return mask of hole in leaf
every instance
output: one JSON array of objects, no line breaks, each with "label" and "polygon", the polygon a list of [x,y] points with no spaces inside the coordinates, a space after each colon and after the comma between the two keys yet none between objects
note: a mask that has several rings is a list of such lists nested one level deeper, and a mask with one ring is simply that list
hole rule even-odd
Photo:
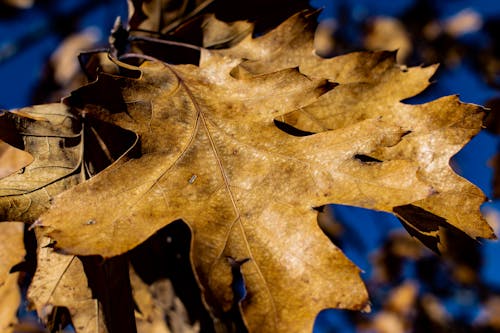
[{"label": "hole in leaf", "polygon": [[308,136],[314,134],[313,132],[304,131],[296,128],[284,122],[278,120],[274,120],[274,124],[275,124],[277,128],[288,134],[299,137]]},{"label": "hole in leaf", "polygon": [[402,138],[412,133],[412,131],[410,130],[406,131],[401,135],[401,139]]},{"label": "hole in leaf", "polygon": [[232,284],[231,285],[234,297],[233,304],[231,308],[228,312],[224,314],[224,318],[227,318],[227,322],[233,327],[235,332],[247,332],[247,330],[239,310],[239,303],[244,300],[247,295],[244,278],[241,271],[241,266],[250,260],[249,258],[238,260],[231,257],[227,257],[228,262],[231,266],[231,270],[233,278]]},{"label": "hole in leaf", "polygon": [[241,266],[245,263],[251,259],[247,258],[241,260],[237,260],[231,257],[227,257],[228,261],[231,266],[231,270],[233,277],[232,288],[234,295],[234,300],[236,304],[240,301],[244,299],[246,295],[246,289],[245,285],[244,278],[241,272]]},{"label": "hole in leaf", "polygon": [[382,161],[378,159],[367,155],[361,154],[357,154],[353,156],[355,157],[354,158],[364,163],[381,163]]}]

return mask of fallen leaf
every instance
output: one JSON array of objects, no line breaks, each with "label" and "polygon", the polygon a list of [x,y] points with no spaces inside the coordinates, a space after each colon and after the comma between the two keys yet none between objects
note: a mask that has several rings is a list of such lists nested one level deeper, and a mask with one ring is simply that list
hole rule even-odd
[{"label": "fallen leaf", "polygon": [[239,21],[228,23],[219,20],[213,15],[207,15],[203,21],[202,27],[203,35],[203,47],[208,48],[216,48],[229,47],[239,42],[253,31],[253,24],[246,21]]},{"label": "fallen leaf", "polygon": [[442,228],[459,229],[474,238],[495,238],[492,230],[480,213],[479,208],[486,199],[481,190],[456,174],[449,165],[449,161],[481,128],[484,115],[482,108],[476,105],[461,103],[456,96],[449,96],[421,105],[411,105],[400,102],[419,93],[429,85],[428,80],[436,70],[437,66],[408,68],[396,64],[394,52],[359,52],[324,60],[311,52],[314,31],[311,13],[306,11],[294,16],[270,33],[254,39],[249,36],[231,49],[217,51],[223,54],[249,59],[240,65],[243,70],[253,75],[268,72],[275,68],[299,66],[301,72],[314,77],[325,77],[340,85],[321,97],[319,101],[278,119],[306,132],[318,132],[343,128],[368,119],[380,119],[402,128],[407,134],[395,145],[372,152],[371,161],[405,160],[414,162],[418,168],[419,179],[431,185],[435,194],[401,207],[395,207],[389,210],[397,215],[410,233],[434,250],[439,251]]},{"label": "fallen leaf", "polygon": [[[331,203],[344,203],[372,208],[387,209],[432,195],[432,188],[417,179],[417,170],[410,161],[396,160],[378,164],[362,163],[353,156],[369,153],[381,146],[392,146],[399,141],[404,133],[398,126],[390,126],[377,119],[363,121],[346,128],[299,138],[287,134],[274,127],[274,118],[305,106],[332,87],[323,80],[313,80],[292,69],[250,78],[235,79],[229,74],[239,62],[206,53],[200,67],[145,63],[141,68],[143,75],[140,79],[106,77],[74,93],[67,102],[83,101],[87,116],[104,117],[125,128],[140,133],[143,156],[139,159],[123,159],[82,185],[75,187],[56,199],[53,208],[40,218],[59,248],[84,255],[99,254],[108,257],[120,254],[138,245],[164,225],[181,217],[194,231],[192,259],[207,299],[217,301],[216,313],[229,310],[234,300],[230,289],[232,278],[228,257],[251,260],[241,267],[248,291],[242,307],[251,328],[270,331],[311,329],[316,312],[330,306],[361,309],[366,306],[366,293],[358,276],[358,269],[333,247],[317,226],[313,207]],[[106,112],[97,106],[102,82],[109,84],[122,86],[125,105],[129,105],[126,116],[120,109]],[[301,314],[300,320],[285,315],[292,311]],[[291,301],[289,288],[300,292]],[[152,89],[152,84],[160,82],[162,87]],[[79,202],[79,209],[70,203]],[[327,282],[320,277],[329,275]]]},{"label": "fallen leaf", "polygon": [[24,223],[18,222],[4,222],[0,224],[0,331],[8,333],[13,331],[13,326],[18,322],[17,315],[18,309],[21,303],[21,295],[18,283],[19,273],[10,273],[11,268],[24,260],[25,252],[23,236],[24,234]]},{"label": "fallen leaf", "polygon": [[213,2],[213,0],[184,0],[180,1],[164,0],[151,0],[147,1],[135,0],[128,0],[129,16],[129,24],[132,29],[137,29],[160,33],[167,33],[173,28],[178,26],[182,21],[196,14]]},{"label": "fallen leaf", "polygon": [[52,313],[55,307],[65,307],[69,310],[74,328],[79,333],[92,333],[96,332],[103,333],[108,332],[104,319],[102,307],[98,300],[94,298],[88,284],[83,265],[80,259],[73,255],[66,255],[57,253],[50,247],[51,239],[44,237],[40,237],[37,258],[37,268],[31,284],[28,290],[28,299],[40,318],[46,323],[52,320]]},{"label": "fallen leaf", "polygon": [[[4,114],[5,127],[8,123],[15,128],[21,136],[25,152],[32,155],[35,159],[22,172],[0,179],[0,221],[22,221],[28,223],[33,223],[49,207],[52,197],[84,180],[116,160],[125,152],[133,148],[137,139],[134,134],[102,123],[87,123],[81,118],[77,116],[66,106],[59,103],[27,107]],[[115,142],[110,142],[110,138],[121,138]]]},{"label": "fallen leaf", "polygon": [[33,160],[33,156],[30,154],[22,150],[16,148],[1,140],[0,141],[0,179],[10,175],[16,172],[29,165]]},{"label": "fallen leaf", "polygon": [[25,108],[14,112],[10,112],[4,116],[21,134],[25,151],[34,157],[34,161],[25,168],[23,172],[0,179],[0,221],[23,221],[29,223],[33,223],[50,204],[50,199],[56,194],[75,184],[78,178],[77,172],[81,156],[80,147],[74,144],[73,139],[78,139],[79,132],[78,125],[75,121],[75,117],[70,114],[67,107],[59,103]]},{"label": "fallen leaf", "polygon": [[8,333],[14,332],[14,327],[18,320],[17,315],[18,309],[21,303],[21,295],[18,283],[19,273],[12,273],[7,276],[0,287],[0,328],[1,332]]},{"label": "fallen leaf", "polygon": [[18,222],[4,222],[0,224],[0,245],[1,249],[0,254],[0,286],[4,284],[12,267],[24,260],[25,252],[23,239],[24,229],[24,223]]},{"label": "fallen leaf", "polygon": [[[33,163],[26,167],[22,174],[14,174],[0,180],[0,220],[20,220],[37,225],[36,219],[49,206],[53,196],[100,171],[133,147],[136,140],[135,135],[97,122],[87,122],[81,117],[75,116],[67,106],[59,103],[24,108],[5,114],[4,124],[10,124],[8,128],[14,127],[21,135],[25,150],[31,153],[34,157]],[[53,319],[48,317],[57,306],[66,307],[70,313],[77,332],[105,332],[104,321],[98,304],[87,285],[87,278],[78,258],[72,255],[54,254],[52,249],[39,248],[38,269],[29,290],[29,295],[41,318],[47,323]],[[109,142],[110,137],[121,139],[114,143]],[[48,240],[44,240],[42,246],[45,246]]]},{"label": "fallen leaf", "polygon": [[[296,15],[272,32],[256,39],[249,35],[228,50],[212,51],[201,49],[200,66],[145,61],[139,68],[141,76],[127,76],[131,66],[115,61],[125,69],[120,75],[101,73],[95,82],[76,91],[64,102],[80,121],[117,126],[140,137],[140,155],[124,154],[113,160],[108,168],[97,168],[97,175],[57,196],[51,207],[39,220],[44,232],[57,241],[57,247],[69,253],[110,257],[127,252],[173,221],[181,219],[193,230],[191,260],[206,303],[216,318],[238,309],[248,330],[257,332],[310,331],[317,312],[328,307],[363,309],[367,307],[367,296],[357,268],[330,242],[317,225],[315,207],[336,203],[392,212],[399,216],[415,235],[437,248],[440,228],[455,228],[475,237],[493,237],[491,229],[479,215],[479,205],[485,200],[481,191],[455,174],[448,164],[449,158],[479,131],[484,113],[480,107],[460,103],[455,96],[416,106],[400,103],[426,88],[435,68],[405,68],[395,65],[394,52],[356,53],[326,60],[313,53],[314,17],[308,11]],[[239,280],[243,280],[244,292],[235,292]]]}]

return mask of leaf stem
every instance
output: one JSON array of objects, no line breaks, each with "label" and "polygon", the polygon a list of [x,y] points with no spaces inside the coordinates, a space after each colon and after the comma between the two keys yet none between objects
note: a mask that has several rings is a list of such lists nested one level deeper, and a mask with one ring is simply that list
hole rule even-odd
[{"label": "leaf stem", "polygon": [[126,59],[134,58],[152,61],[155,62],[159,62],[163,64],[167,65],[167,63],[157,58],[143,54],[135,53],[127,53],[119,56],[118,60],[120,61]]},{"label": "leaf stem", "polygon": [[187,48],[192,49],[199,51],[200,51],[206,48],[187,43],[179,42],[168,40],[157,38],[145,36],[129,36],[129,41],[144,41],[161,44],[169,45]]}]

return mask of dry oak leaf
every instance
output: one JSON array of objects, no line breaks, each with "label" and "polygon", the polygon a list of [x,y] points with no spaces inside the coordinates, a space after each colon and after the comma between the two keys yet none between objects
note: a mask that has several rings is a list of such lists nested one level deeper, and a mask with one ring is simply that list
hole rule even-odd
[{"label": "dry oak leaf", "polygon": [[34,160],[32,155],[9,144],[0,139],[0,179],[8,176],[20,170],[28,165]]},{"label": "dry oak leaf", "polygon": [[309,76],[326,78],[340,85],[322,96],[318,102],[286,115],[278,119],[306,132],[319,132],[344,128],[368,119],[379,119],[401,127],[406,133],[403,139],[393,146],[373,151],[369,157],[371,162],[398,160],[412,161],[418,166],[419,179],[431,185],[436,194],[400,207],[395,207],[388,210],[396,215],[411,234],[435,251],[439,251],[443,241],[442,228],[461,231],[474,238],[496,238],[491,228],[480,214],[480,206],[486,199],[481,190],[455,173],[449,165],[449,160],[474,136],[480,131],[484,114],[483,109],[476,105],[461,103],[456,96],[448,96],[422,105],[411,105],[400,102],[419,93],[429,85],[429,80],[436,70],[436,66],[408,68],[397,64],[395,52],[359,52],[327,59],[318,56],[312,51],[315,26],[314,12],[304,11],[293,16],[267,35],[253,39],[250,34],[240,43],[229,49],[215,51],[229,56],[247,59],[240,67],[237,74],[244,76],[266,73],[282,68],[298,66],[301,72]]},{"label": "dry oak leaf", "polygon": [[13,331],[14,324],[17,323],[17,315],[18,309],[21,303],[21,294],[18,282],[19,273],[10,273],[11,268],[24,260],[25,253],[24,240],[24,223],[18,222],[4,222],[0,224],[0,331],[8,333]]},{"label": "dry oak leaf", "polygon": [[[63,104],[57,103],[24,108],[4,113],[1,119],[2,135],[10,134],[9,139],[23,145],[25,150],[33,155],[34,161],[21,172],[0,179],[0,220],[18,220],[30,223],[35,221],[49,206],[53,196],[90,177],[94,170],[110,163],[132,144],[133,138],[118,135],[123,133],[100,127],[98,123],[84,123],[83,119],[71,113],[70,108]],[[55,306],[66,307],[70,311],[73,325],[78,332],[107,332],[97,300],[92,297],[80,259],[75,256],[55,253],[51,248],[42,248],[51,242],[39,236],[39,243],[37,270],[27,295],[43,321],[49,321],[52,310]],[[98,132],[110,132],[120,139],[120,145],[107,145]],[[0,243],[9,245],[8,249],[15,249],[11,244],[10,234],[3,231],[0,235],[10,238]],[[7,251],[0,251],[0,259],[7,255]],[[22,233],[24,224],[20,222],[21,228],[21,245],[23,245]],[[0,223],[1,228],[8,223]],[[99,155],[107,155],[104,159]],[[96,149],[96,144],[102,150]]]},{"label": "dry oak leaf", "polygon": [[218,48],[232,46],[240,41],[248,35],[252,33],[253,27],[252,23],[245,21],[225,22],[217,19],[214,14],[208,14],[203,18],[203,22],[201,27],[203,31],[203,38],[202,45],[206,48]]},{"label": "dry oak leaf", "polygon": [[7,278],[12,267],[24,260],[25,253],[23,236],[24,234],[24,224],[20,222],[2,222],[0,225],[0,245],[1,249],[0,254],[0,286],[2,286]]},{"label": "dry oak leaf", "polygon": [[21,171],[0,179],[0,221],[22,221],[26,223],[32,223],[49,207],[51,198],[55,195],[76,184],[79,178],[77,170],[81,159],[81,145],[74,144],[73,140],[79,138],[79,131],[75,117],[70,114],[67,106],[57,103],[24,108],[3,114],[0,118],[2,130],[12,132],[19,136],[25,152],[32,155],[35,160]]},{"label": "dry oak leaf", "polygon": [[39,245],[37,251],[37,268],[27,295],[30,302],[30,307],[36,309],[38,316],[46,323],[52,319],[52,312],[55,306],[66,307],[71,315],[71,321],[77,333],[103,333],[108,332],[105,322],[102,307],[97,299],[93,298],[92,292],[88,285],[88,281],[81,261],[77,256],[61,254],[54,251],[51,247],[52,242],[49,238],[38,235]]},{"label": "dry oak leaf", "polygon": [[[32,223],[49,207],[52,197],[86,179],[104,168],[134,147],[137,140],[136,134],[99,122],[92,122],[86,121],[67,106],[60,103],[51,104],[32,106],[7,112],[0,116],[0,138],[7,133],[11,134],[8,139],[24,147],[24,153],[32,155],[34,160],[21,171],[0,179],[0,221],[22,221],[26,223]],[[114,138],[116,142],[110,142],[110,138]]]},{"label": "dry oak leaf", "polygon": [[212,3],[214,0],[163,0],[128,0],[129,24],[131,29],[135,29],[146,30],[159,33],[167,33],[185,20],[195,15]]},{"label": "dry oak leaf", "polygon": [[[47,232],[64,251],[84,255],[99,254],[105,257],[115,256],[134,248],[162,227],[177,219],[185,221],[193,231],[191,259],[205,298],[215,316],[229,310],[237,301],[231,291],[232,274],[228,258],[249,260],[241,266],[247,293],[240,306],[250,332],[310,331],[317,312],[328,307],[363,309],[367,304],[366,291],[358,275],[359,271],[328,239],[317,225],[315,207],[333,202],[385,210],[433,195],[432,187],[418,179],[418,169],[412,161],[396,160],[379,163],[361,163],[355,156],[395,145],[405,133],[401,128],[378,119],[369,119],[335,131],[328,131],[304,137],[292,136],[278,129],[273,122],[275,118],[313,103],[333,86],[325,80],[308,78],[293,68],[247,78],[236,78],[230,75],[241,60],[225,58],[203,51],[200,66],[145,62],[141,67],[142,76],[138,79],[102,74],[96,82],[77,91],[65,102],[83,110],[87,118],[96,117],[138,133],[141,141],[142,156],[138,158],[123,158],[88,181],[75,187],[55,198],[52,208],[40,218]],[[114,104],[101,92],[120,90],[123,100]]]},{"label": "dry oak leaf", "polygon": [[4,333],[9,333],[14,332],[14,328],[18,321],[17,314],[19,307],[21,303],[21,294],[20,289],[18,283],[19,276],[19,272],[8,274],[4,282],[0,287],[0,331]]}]

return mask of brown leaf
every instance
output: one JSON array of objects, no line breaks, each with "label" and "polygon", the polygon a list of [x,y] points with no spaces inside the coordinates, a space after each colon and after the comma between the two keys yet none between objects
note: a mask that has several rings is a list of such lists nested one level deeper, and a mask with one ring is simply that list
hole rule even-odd
[{"label": "brown leaf", "polygon": [[214,48],[229,47],[239,42],[244,38],[252,33],[254,25],[246,21],[239,21],[228,23],[219,20],[213,15],[207,15],[202,24],[203,36],[203,47],[208,48]]},{"label": "brown leaf", "polygon": [[[241,65],[244,70],[253,74],[265,73],[276,67],[299,66],[301,72],[311,76],[328,78],[340,85],[321,97],[319,101],[279,119],[303,131],[318,132],[343,128],[367,119],[380,119],[402,128],[407,135],[395,145],[380,149],[369,156],[374,161],[406,160],[413,161],[418,167],[419,179],[431,185],[436,194],[402,207],[395,207],[393,211],[413,235],[435,250],[439,250],[441,228],[457,228],[472,237],[494,238],[493,232],[481,215],[479,209],[485,198],[480,190],[456,174],[449,165],[449,161],[481,128],[484,111],[475,105],[461,103],[456,96],[444,97],[430,103],[414,106],[400,102],[417,94],[428,86],[428,80],[436,70],[436,66],[407,68],[396,65],[393,53],[386,52],[364,53],[355,53],[324,60],[310,52],[313,38],[313,25],[310,12],[302,12],[289,19],[271,33],[255,39],[248,37],[235,47],[219,51],[224,54],[250,59]],[[349,112],[344,111],[347,106]]]},{"label": "brown leaf", "polygon": [[107,332],[101,306],[97,299],[93,298],[92,292],[89,287],[88,283],[81,260],[77,257],[73,255],[67,255],[56,253],[50,246],[51,240],[45,237],[40,239],[37,256],[37,270],[28,291],[28,298],[32,306],[36,310],[39,317],[46,323],[52,319],[51,316],[54,307],[65,307],[69,310],[74,328],[79,333]]},{"label": "brown leaf", "polygon": [[23,236],[24,234],[24,223],[16,222],[5,222],[0,224],[0,332],[12,332],[14,323],[17,323],[17,314],[21,301],[21,295],[18,283],[19,273],[9,273],[12,267],[24,260],[25,252]]},{"label": "brown leaf", "polygon": [[51,197],[76,183],[79,175],[74,172],[78,169],[81,156],[80,147],[74,144],[72,140],[78,137],[78,130],[75,118],[68,112],[68,108],[61,104],[50,104],[41,106],[29,107],[4,115],[23,135],[24,150],[34,156],[34,161],[25,168],[23,172],[0,179],[0,221],[23,221],[29,223],[34,222],[44,210],[48,208]]},{"label": "brown leaf", "polygon": [[[21,134],[25,151],[34,157],[34,161],[24,169],[22,173],[13,174],[0,180],[0,221],[23,221],[27,223],[32,223],[49,207],[52,197],[103,169],[126,152],[133,148],[137,140],[135,134],[98,122],[84,122],[82,118],[73,114],[72,110],[63,104],[57,103],[28,107],[7,113],[4,117],[7,125],[12,126]],[[118,140],[111,142],[111,137]]]},{"label": "brown leaf", "polygon": [[128,0],[129,14],[129,24],[132,29],[137,29],[146,30],[159,33],[164,33],[168,32],[173,28],[179,25],[181,21],[186,19],[191,16],[194,15],[213,2],[213,0],[184,0],[180,1],[164,0],[149,0],[145,1],[139,0]]},{"label": "brown leaf", "polygon": [[[20,220],[33,223],[43,211],[47,209],[53,196],[87,178],[104,168],[133,146],[136,139],[135,135],[129,136],[122,130],[94,122],[87,122],[81,117],[75,116],[68,107],[62,104],[48,104],[16,110],[5,115],[4,124],[7,128],[15,128],[21,135],[24,148],[34,156],[34,162],[27,167],[22,174],[14,174],[0,180],[0,220]],[[78,258],[51,253],[52,249],[39,249],[44,254],[39,258],[38,269],[31,286],[32,299],[41,317],[46,320],[56,306],[67,307],[71,314],[73,322],[78,332],[96,332],[96,326],[103,326],[104,321],[87,285],[87,279],[82,269],[78,271],[81,264]],[[121,139],[115,143],[109,143],[109,136]],[[62,267],[62,271],[52,271],[55,266]],[[86,322],[89,318],[99,318],[90,322]],[[78,286],[81,282],[85,284],[77,288],[71,284]],[[90,294],[81,296],[86,290]],[[64,288],[71,289],[70,293]]]},{"label": "brown leaf", "polygon": [[1,332],[8,333],[14,332],[14,325],[18,322],[17,315],[18,309],[21,303],[21,295],[18,283],[19,273],[12,273],[7,276],[2,285],[0,285],[0,328]]},{"label": "brown leaf", "polygon": [[[242,306],[251,328],[263,330],[310,329],[314,317],[320,309],[330,306],[362,309],[366,304],[366,293],[357,275],[357,268],[329,243],[316,224],[316,213],[310,208],[334,202],[388,210],[393,207],[431,195],[431,188],[417,179],[417,170],[410,161],[396,160],[378,164],[362,163],[353,157],[359,154],[369,154],[380,146],[392,146],[400,140],[403,133],[398,126],[389,126],[377,119],[360,122],[349,127],[300,138],[285,134],[274,126],[273,119],[308,104],[329,88],[323,80],[312,80],[291,69],[257,77],[236,79],[228,75],[238,62],[206,53],[200,68],[192,66],[167,66],[160,64],[142,65],[143,77],[139,80],[107,77],[102,81],[122,86],[128,117],[113,109],[106,116],[92,105],[85,106],[89,116],[112,118],[114,123],[141,134],[143,156],[139,159],[124,159],[81,186],[76,187],[58,198],[53,209],[41,219],[61,248],[74,253],[113,256],[129,250],[171,221],[182,217],[194,231],[193,262],[207,298],[223,305],[213,311],[228,311],[234,301],[231,290],[231,268],[226,258],[251,259],[241,267],[247,287],[247,296]],[[69,103],[98,97],[101,81],[75,93]],[[301,322],[286,316],[289,311],[303,313]],[[150,89],[153,82],[162,82],[162,89]],[[297,291],[292,302],[289,292],[290,288]],[[336,286],[327,297],[324,291]],[[329,275],[328,283],[319,277]],[[77,200],[81,209],[72,205]],[[327,267],[336,267],[329,273]]]},{"label": "brown leaf", "polygon": [[24,223],[18,222],[4,222],[0,224],[0,245],[1,249],[0,254],[0,286],[4,284],[9,274],[9,272],[13,266],[23,261],[24,257],[26,253],[24,247],[23,235],[24,233]]},{"label": "brown leaf", "polygon": [[[325,307],[364,309],[367,305],[367,296],[357,268],[330,242],[317,225],[315,207],[337,203],[393,212],[401,218],[414,234],[437,248],[440,228],[455,228],[475,237],[493,237],[491,229],[478,213],[484,197],[478,189],[455,174],[448,164],[449,159],[480,129],[483,113],[480,107],[460,103],[456,97],[446,97],[427,104],[412,106],[400,102],[424,90],[436,67],[406,69],[396,65],[393,52],[357,53],[325,60],[313,53],[314,22],[310,12],[301,12],[272,32],[256,39],[249,35],[230,49],[213,52],[202,50],[200,65],[176,65],[147,61],[140,67],[141,77],[101,74],[95,82],[74,92],[66,102],[72,112],[87,123],[107,124],[108,128],[120,127],[139,136],[141,155],[125,154],[93,177],[56,197],[50,210],[41,216],[40,223],[63,251],[84,255],[100,254],[106,258],[127,252],[173,221],[181,219],[192,229],[191,260],[204,298],[215,318],[240,309],[243,321],[251,332],[310,331],[316,314]],[[244,280],[245,293],[237,292],[238,279]]]},{"label": "brown leaf", "polygon": [[0,141],[0,179],[10,175],[16,172],[29,165],[33,160],[33,156],[30,154],[22,150],[16,148],[1,140]]}]

